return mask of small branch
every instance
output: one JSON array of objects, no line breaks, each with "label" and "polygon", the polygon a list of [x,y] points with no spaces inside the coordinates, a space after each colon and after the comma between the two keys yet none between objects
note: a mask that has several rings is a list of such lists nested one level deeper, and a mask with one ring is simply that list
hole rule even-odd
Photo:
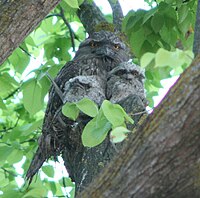
[{"label": "small branch", "polygon": [[12,127],[1,130],[0,131],[1,132],[6,132],[15,128],[17,125],[19,121],[19,117],[18,117],[16,122],[14,126]]},{"label": "small branch", "polygon": [[4,98],[2,99],[5,100],[6,100],[11,97],[16,93],[19,91],[20,87],[17,88],[7,96]]},{"label": "small branch", "polygon": [[86,0],[80,5],[80,9],[77,10],[77,14],[82,23],[86,30],[86,31],[89,35],[93,33],[95,30],[96,25],[103,22],[107,22],[99,8],[98,8],[94,2],[93,3],[89,3]]},{"label": "small branch", "polygon": [[123,14],[121,6],[118,0],[108,0],[109,3],[112,9],[113,13],[113,23],[115,26],[115,30],[120,31],[121,31],[122,27],[122,21],[124,17]]},{"label": "small branch", "polygon": [[78,40],[79,42],[80,40],[71,27],[64,14],[64,11],[62,7],[60,5],[60,12],[58,15],[57,13],[48,15],[46,18],[46,19],[52,17],[56,16],[57,17],[61,17],[65,24],[69,30],[71,41],[72,47],[74,52],[75,50],[75,44],[74,39]]},{"label": "small branch", "polygon": [[30,57],[35,59],[35,57],[33,57],[30,53],[20,46],[19,47],[20,49]]},{"label": "small branch", "polygon": [[31,139],[24,141],[20,142],[20,144],[22,144],[30,142],[36,142],[36,139],[35,138],[31,138]]},{"label": "small branch", "polygon": [[57,17],[61,17],[61,15],[56,13],[52,14],[49,14],[49,15],[45,17],[45,19],[56,16]]},{"label": "small branch", "polygon": [[75,52],[75,46],[74,37],[74,33],[71,27],[64,14],[64,11],[62,7],[60,5],[60,15],[64,22],[67,27],[68,27],[70,35],[72,47],[74,52]]},{"label": "small branch", "polygon": [[51,76],[50,76],[48,72],[46,72],[46,75],[51,82],[54,87],[56,92],[62,101],[64,105],[64,97],[62,92]]},{"label": "small branch", "polygon": [[151,109],[138,112],[137,113],[129,114],[131,116],[140,115],[151,111],[155,109],[153,108],[151,108]]},{"label": "small branch", "polygon": [[0,144],[3,144],[9,146],[13,146],[11,144],[4,142],[0,142]]},{"label": "small branch", "polygon": [[6,169],[2,167],[0,167],[3,171],[15,177],[19,176],[18,175],[13,173],[14,172],[9,171]]},{"label": "small branch", "polygon": [[194,35],[193,51],[196,57],[199,53],[200,55],[200,0],[198,0],[198,2],[196,16],[195,30]]}]

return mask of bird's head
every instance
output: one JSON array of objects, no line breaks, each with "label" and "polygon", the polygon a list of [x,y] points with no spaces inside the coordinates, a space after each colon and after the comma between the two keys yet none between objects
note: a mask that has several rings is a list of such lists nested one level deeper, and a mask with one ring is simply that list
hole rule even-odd
[{"label": "bird's head", "polygon": [[79,49],[76,54],[75,58],[85,57],[86,58],[91,56],[92,57],[98,57],[107,58],[113,60],[118,63],[125,62],[129,60],[130,58],[130,50],[122,40],[116,33],[102,30],[103,31],[96,32],[94,33],[84,41],[80,44]]}]

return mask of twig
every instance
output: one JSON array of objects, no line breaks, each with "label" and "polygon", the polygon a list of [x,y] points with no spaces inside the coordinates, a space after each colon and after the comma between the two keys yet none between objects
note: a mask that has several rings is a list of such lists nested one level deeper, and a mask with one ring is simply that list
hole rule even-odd
[{"label": "twig", "polygon": [[115,30],[120,31],[121,31],[122,27],[122,21],[124,17],[123,14],[121,6],[118,0],[108,0],[109,3],[112,9],[113,13],[113,23],[115,26]]},{"label": "twig", "polygon": [[18,175],[13,173],[13,172],[10,171],[2,167],[0,167],[3,171],[15,177],[19,176]]},{"label": "twig", "polygon": [[49,74],[50,73],[46,72],[46,75],[51,82],[54,87],[56,92],[62,101],[64,105],[64,99],[63,94],[59,87],[58,86]]},{"label": "twig", "polygon": [[56,16],[59,17],[61,17],[61,15],[56,13],[52,14],[47,15],[45,19]]},{"label": "twig", "polygon": [[67,27],[68,27],[70,35],[72,47],[74,52],[75,52],[75,48],[74,35],[73,31],[64,14],[64,11],[62,7],[60,5],[60,15],[64,22]]},{"label": "twig", "polygon": [[11,144],[4,142],[0,142],[0,144],[4,144],[8,146],[13,146]]},{"label": "twig", "polygon": [[6,129],[0,130],[0,132],[6,132],[13,129],[17,126],[19,119],[19,117],[18,117],[16,122],[14,126]]},{"label": "twig", "polygon": [[151,108],[153,109],[146,110],[132,114],[129,115],[133,116],[143,114],[153,110],[155,108]]},{"label": "twig", "polygon": [[37,59],[30,54],[30,53],[20,46],[18,47],[25,53],[32,58]]},{"label": "twig", "polygon": [[6,100],[11,97],[17,92],[19,91],[20,87],[17,88],[7,96],[4,98],[2,99],[5,100]]},{"label": "twig", "polygon": [[61,17],[65,24],[69,30],[71,41],[72,47],[74,52],[75,50],[75,44],[74,39],[78,40],[79,42],[80,40],[78,36],[77,36],[71,27],[64,14],[64,11],[62,7],[60,5],[60,12],[58,15],[57,13],[48,15],[46,18],[49,18],[54,16]]},{"label": "twig", "polygon": [[35,138],[31,138],[31,139],[24,141],[20,142],[20,144],[23,144],[29,142],[36,142],[36,139]]}]

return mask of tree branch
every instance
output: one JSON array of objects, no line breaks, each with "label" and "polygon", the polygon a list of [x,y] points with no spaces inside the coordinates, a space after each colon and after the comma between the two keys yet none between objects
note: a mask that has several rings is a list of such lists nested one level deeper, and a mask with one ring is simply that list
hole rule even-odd
[{"label": "tree branch", "polygon": [[200,197],[199,179],[200,155],[200,134],[199,136],[200,123],[200,55],[195,59],[190,67],[183,73],[174,87],[169,92],[159,106],[147,119],[135,134],[129,140],[125,148],[109,165],[88,188],[89,189],[78,196],[82,198],[105,197],[113,198],[120,197],[148,198],[157,197],[168,198],[166,197],[175,198],[180,197],[184,198],[191,197],[196,198]]},{"label": "tree branch", "polygon": [[122,27],[122,21],[124,16],[123,15],[122,9],[120,4],[118,0],[108,0],[109,3],[112,9],[113,13],[113,24],[115,25],[115,29],[118,31],[121,31]]},{"label": "tree branch", "polygon": [[41,21],[60,1],[61,0],[31,0],[29,1],[23,1],[23,3],[20,1],[0,1],[0,37],[0,65],[4,62],[7,57],[14,51],[30,32],[32,32]]},{"label": "tree branch", "polygon": [[13,127],[6,128],[2,130],[0,130],[0,132],[6,132],[15,128],[16,126],[17,128],[18,123],[20,118],[18,117],[16,122]]},{"label": "tree branch", "polygon": [[5,172],[15,177],[19,176],[18,175],[13,173],[14,172],[10,171],[3,167],[0,167],[0,169],[1,169]]},{"label": "tree branch", "polygon": [[194,38],[193,51],[196,57],[199,53],[200,55],[200,0],[198,0],[197,10],[196,15],[196,20],[195,27]]},{"label": "tree branch", "polygon": [[60,6],[60,15],[64,22],[67,27],[68,27],[70,35],[72,47],[74,52],[75,52],[75,45],[74,38],[75,36],[73,35],[75,35],[70,25],[65,17],[63,8]]},{"label": "tree branch", "polygon": [[17,88],[13,91],[7,96],[4,98],[2,99],[5,100],[6,100],[11,97],[15,95],[14,94],[18,92],[20,88],[19,86],[18,88]]},{"label": "tree branch", "polygon": [[77,14],[82,23],[85,28],[87,33],[90,34],[94,32],[95,30],[96,25],[100,24],[98,23],[106,22],[106,20],[103,15],[99,8],[98,8],[94,2],[92,3],[88,3],[87,0],[86,0],[80,5],[80,9],[77,10]]},{"label": "tree branch", "polygon": [[75,50],[75,44],[74,39],[78,40],[79,42],[80,40],[71,27],[64,14],[64,11],[62,7],[60,5],[60,13],[58,14],[54,13],[56,14],[51,14],[46,17],[47,18],[53,17],[54,16],[61,17],[65,24],[69,30],[71,41],[72,47],[74,52]]}]

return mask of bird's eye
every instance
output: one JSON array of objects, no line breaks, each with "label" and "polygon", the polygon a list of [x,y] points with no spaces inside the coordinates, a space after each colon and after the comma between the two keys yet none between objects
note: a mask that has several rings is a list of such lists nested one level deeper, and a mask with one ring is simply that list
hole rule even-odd
[{"label": "bird's eye", "polygon": [[120,49],[120,45],[116,44],[114,46],[115,49]]},{"label": "bird's eye", "polygon": [[90,45],[93,49],[94,48],[98,46],[97,43],[96,44],[93,40],[92,42],[91,40]]}]

